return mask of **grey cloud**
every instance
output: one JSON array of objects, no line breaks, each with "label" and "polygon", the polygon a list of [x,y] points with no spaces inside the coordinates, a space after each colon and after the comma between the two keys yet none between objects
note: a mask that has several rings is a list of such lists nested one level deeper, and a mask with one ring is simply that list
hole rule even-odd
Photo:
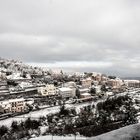
[{"label": "grey cloud", "polygon": [[[8,0],[4,1],[0,0],[0,55],[3,57],[20,59],[28,63],[56,63],[58,64],[63,63],[63,69],[73,69],[71,62],[79,63],[80,61],[81,66],[75,68],[75,70],[84,71],[101,71],[105,73],[109,73],[121,75],[139,75],[138,69],[140,69],[139,61],[140,47],[139,49],[140,39],[140,19],[139,15],[140,9],[139,10],[140,2],[136,0],[133,1],[129,0],[108,0],[104,1],[92,0],[70,0],[72,1],[64,0],[29,0],[31,1],[23,0],[14,0],[12,1]],[[106,67],[98,67],[100,63],[110,63],[113,65]],[[85,64],[85,69],[82,65],[84,61],[91,63],[91,68]],[[97,66],[93,65],[93,63],[97,63]]]}]

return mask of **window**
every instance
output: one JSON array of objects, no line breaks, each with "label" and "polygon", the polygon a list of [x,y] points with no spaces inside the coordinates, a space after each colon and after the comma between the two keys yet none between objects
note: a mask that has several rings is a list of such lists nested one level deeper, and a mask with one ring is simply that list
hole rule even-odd
[{"label": "window", "polygon": [[15,103],[13,101],[12,103],[12,107],[15,107]]}]

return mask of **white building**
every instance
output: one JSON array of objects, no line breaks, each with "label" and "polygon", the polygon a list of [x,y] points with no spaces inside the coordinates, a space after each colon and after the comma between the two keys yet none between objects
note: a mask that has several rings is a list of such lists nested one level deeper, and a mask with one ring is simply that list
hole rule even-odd
[{"label": "white building", "polygon": [[61,98],[70,98],[75,96],[73,93],[73,89],[72,89],[68,87],[64,87],[57,89],[59,90],[59,94],[63,97]]},{"label": "white building", "polygon": [[85,88],[83,89],[79,89],[80,93],[80,94],[85,93],[87,93],[91,90],[89,88]]},{"label": "white building", "polygon": [[73,97],[76,96],[76,92],[77,86],[75,82],[71,81],[71,82],[64,83],[63,86],[64,87],[71,88],[72,90]]},{"label": "white building", "polygon": [[85,78],[87,79],[82,79],[81,82],[83,88],[87,88],[91,87],[92,80],[90,79],[92,78]]},{"label": "white building", "polygon": [[57,91],[56,87],[52,84],[48,84],[44,87],[39,87],[38,89],[38,93],[43,96],[50,96],[57,95]]},{"label": "white building", "polygon": [[77,86],[75,82],[71,81],[72,82],[67,82],[63,84],[63,87],[75,87],[76,89]]},{"label": "white building", "polygon": [[92,88],[94,88],[96,93],[99,94],[97,93],[101,93],[101,86],[99,85],[95,86],[92,86]]},{"label": "white building", "polygon": [[109,96],[113,96],[115,94],[112,92],[107,92],[104,94],[108,97]]}]

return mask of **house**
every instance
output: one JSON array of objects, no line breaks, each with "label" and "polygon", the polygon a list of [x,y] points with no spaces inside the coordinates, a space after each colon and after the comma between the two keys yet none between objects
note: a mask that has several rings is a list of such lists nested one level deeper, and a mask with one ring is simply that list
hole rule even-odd
[{"label": "house", "polygon": [[57,89],[59,90],[59,94],[63,97],[61,98],[70,98],[75,96],[73,93],[73,89],[72,89],[68,87],[64,87]]},{"label": "house", "polygon": [[67,82],[63,84],[63,87],[73,87],[77,88],[77,86],[75,82],[71,81],[69,82]]},{"label": "house", "polygon": [[81,78],[85,76],[85,74],[80,72],[75,72],[73,75],[77,77],[81,77]]},{"label": "house", "polygon": [[99,85],[94,86],[93,84],[92,88],[96,90],[95,91],[96,94],[101,93],[101,86]]},{"label": "house", "polygon": [[6,74],[2,72],[0,72],[0,80],[6,80]]},{"label": "house", "polygon": [[85,93],[87,93],[91,90],[89,88],[85,88],[83,89],[79,89],[80,93],[80,94]]},{"label": "house", "polygon": [[38,89],[38,93],[43,96],[50,96],[57,95],[57,91],[56,87],[52,84],[48,84],[44,87],[39,87]]},{"label": "house", "polygon": [[7,96],[11,95],[10,96],[10,98],[23,97],[32,97],[38,95],[38,91],[37,87],[27,87],[24,89],[23,89],[20,87],[21,88],[17,87],[11,87],[13,88],[9,88],[10,94],[8,95]]},{"label": "house", "polygon": [[76,96],[76,92],[77,86],[75,82],[71,81],[71,82],[64,83],[63,86],[64,87],[71,88],[72,90],[73,97]]},{"label": "house", "polygon": [[107,81],[107,85],[110,87],[114,88],[115,89],[121,88],[122,84],[123,84],[122,80],[118,79],[111,79]]},{"label": "house", "polygon": [[93,98],[90,93],[83,93],[80,95],[80,99],[77,99],[77,102],[80,102],[78,103],[83,102],[92,101],[93,99]]},{"label": "house", "polygon": [[81,84],[83,88],[87,88],[91,87],[92,80],[90,79],[92,78],[85,78],[87,79],[83,79],[81,80]]},{"label": "house", "polygon": [[100,82],[101,80],[102,74],[101,73],[93,72],[92,71],[92,76],[93,80]]},{"label": "house", "polygon": [[7,83],[6,81],[0,81],[0,98],[4,98],[5,96],[9,96],[9,92],[10,94]]},{"label": "house", "polygon": [[108,78],[107,76],[102,75],[101,77],[101,81],[107,82]]},{"label": "house", "polygon": [[19,98],[21,99],[12,99],[5,101],[1,101],[0,104],[0,112],[3,113],[9,113],[12,112],[10,113],[24,112],[25,111],[27,106],[26,105],[25,99],[23,98]]},{"label": "house", "polygon": [[95,78],[96,81],[100,82],[102,80],[102,76],[99,74],[97,74]]},{"label": "house", "polygon": [[99,85],[99,82],[95,80],[93,80],[92,83],[92,85],[97,85],[95,86]]}]

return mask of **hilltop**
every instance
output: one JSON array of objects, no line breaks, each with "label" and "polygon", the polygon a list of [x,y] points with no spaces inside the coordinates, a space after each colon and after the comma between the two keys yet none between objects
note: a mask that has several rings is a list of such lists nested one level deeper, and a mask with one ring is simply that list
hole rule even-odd
[{"label": "hilltop", "polygon": [[25,64],[21,61],[10,59],[6,59],[0,58],[0,71],[7,74],[7,75],[13,73],[20,73],[25,74],[23,73],[34,74],[42,74],[44,72],[41,68],[37,67],[35,67]]}]

